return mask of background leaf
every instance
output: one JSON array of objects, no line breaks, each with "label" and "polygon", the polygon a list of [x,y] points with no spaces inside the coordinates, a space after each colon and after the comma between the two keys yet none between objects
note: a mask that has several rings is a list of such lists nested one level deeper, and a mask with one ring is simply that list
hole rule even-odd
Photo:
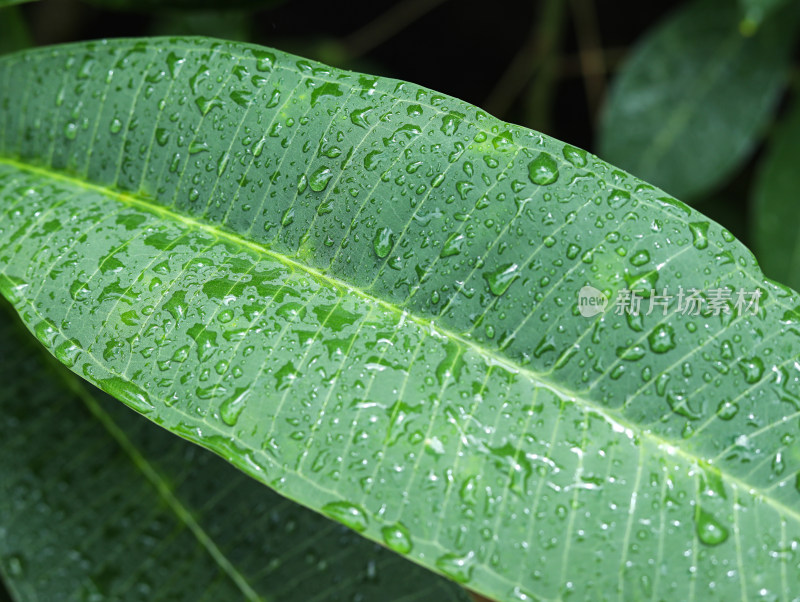
[{"label": "background leaf", "polygon": [[259,600],[470,600],[463,590],[344,528],[275,494],[208,452],[172,436],[92,387],[78,383],[75,377],[42,361],[41,352],[13,325],[4,307],[0,324],[0,430],[4,442],[0,450],[0,572],[18,600]]},{"label": "background leaf", "polygon": [[[726,230],[661,192],[575,147],[500,121],[456,99],[408,83],[340,71],[266,48],[198,39],[120,40],[39,50],[0,59],[0,107],[6,107],[0,127],[0,288],[42,343],[73,370],[173,432],[207,447],[273,488],[485,594],[501,599],[618,596],[625,598],[743,597],[800,590],[800,559],[788,552],[800,542],[798,503],[800,388],[797,294],[764,279],[751,254]],[[728,291],[719,310],[686,315],[675,305],[633,317],[615,312],[613,303],[590,320],[578,311],[578,293],[589,284],[613,299],[620,290]],[[737,293],[761,292],[757,312],[734,311]]]},{"label": "background leaf", "polygon": [[788,3],[788,0],[739,0],[740,7],[744,15],[744,20],[742,24],[743,33],[750,34],[757,30],[758,26],[773,13]]},{"label": "background leaf", "polygon": [[784,85],[797,22],[797,4],[764,24],[754,36],[743,36],[739,30],[740,15],[736,5],[728,0],[702,0],[688,4],[657,26],[641,40],[615,79],[602,116],[598,137],[599,155],[684,200],[699,198],[726,179],[750,153],[762,134]]},{"label": "background leaf", "polygon": [[753,192],[753,219],[751,223],[754,248],[766,274],[795,288],[800,288],[800,233],[797,222],[800,205],[798,194],[800,187],[800,109],[796,103],[777,129],[759,169],[759,173]]}]

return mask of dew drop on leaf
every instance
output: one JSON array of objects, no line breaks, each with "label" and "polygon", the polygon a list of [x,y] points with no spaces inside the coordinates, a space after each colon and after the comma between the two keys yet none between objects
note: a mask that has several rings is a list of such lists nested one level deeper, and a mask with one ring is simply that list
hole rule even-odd
[{"label": "dew drop on leaf", "polygon": [[745,358],[739,361],[738,365],[744,376],[745,380],[748,384],[756,384],[761,378],[764,371],[764,366],[762,360],[757,357],[752,358]]},{"label": "dew drop on leaf", "polygon": [[530,179],[534,184],[541,185],[550,185],[557,181],[559,176],[558,167],[554,158],[547,153],[541,152],[534,160],[530,162],[528,166]]},{"label": "dew drop on leaf", "polygon": [[413,546],[411,540],[410,535],[406,527],[399,523],[395,525],[384,527],[382,533],[384,541],[389,548],[401,554],[406,554],[410,552]]},{"label": "dew drop on leaf", "polygon": [[388,256],[393,246],[393,233],[391,229],[387,227],[382,227],[376,231],[373,241],[373,247],[376,254],[381,259]]},{"label": "dew drop on leaf", "polygon": [[676,344],[674,338],[674,329],[668,324],[660,324],[648,335],[648,342],[651,350],[656,353],[664,353],[675,348]]},{"label": "dew drop on leaf", "polygon": [[500,266],[493,271],[484,273],[484,278],[486,279],[492,293],[497,296],[503,295],[508,289],[513,282],[519,275],[519,266],[515,263],[508,263]]},{"label": "dew drop on leaf", "polygon": [[465,555],[452,554],[446,554],[439,557],[436,561],[436,566],[446,575],[455,581],[461,583],[466,583],[471,580],[473,567],[475,556],[474,552],[470,552]]},{"label": "dew drop on leaf", "polygon": [[693,236],[693,244],[696,248],[701,250],[706,248],[708,245],[707,233],[709,228],[709,222],[694,222],[689,224],[690,230]]},{"label": "dew drop on leaf", "polygon": [[363,510],[354,504],[340,501],[341,502],[331,502],[322,507],[322,512],[331,518],[359,532],[363,532],[367,526],[367,517]]},{"label": "dew drop on leaf", "polygon": [[324,191],[333,175],[332,171],[329,167],[321,166],[309,177],[309,186],[313,191],[318,192]]},{"label": "dew drop on leaf", "polygon": [[699,540],[704,544],[710,546],[715,546],[724,543],[727,539],[729,534],[727,529],[712,515],[698,506],[695,514],[696,530]]}]

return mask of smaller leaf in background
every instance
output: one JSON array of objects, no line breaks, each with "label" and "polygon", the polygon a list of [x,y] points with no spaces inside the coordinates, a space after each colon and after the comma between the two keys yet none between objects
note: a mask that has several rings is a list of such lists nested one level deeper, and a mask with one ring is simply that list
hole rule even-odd
[{"label": "smaller leaf in background", "polygon": [[18,8],[11,6],[3,8],[2,0],[0,0],[0,55],[30,47],[32,43],[28,28]]},{"label": "smaller leaf in background", "polygon": [[[17,5],[29,2],[36,1],[34,0],[0,0],[0,9]],[[1,16],[3,16],[3,20],[7,18],[5,13]]]},{"label": "smaller leaf in background", "polygon": [[743,36],[739,29],[741,14],[737,5],[729,0],[701,0],[690,3],[645,35],[613,83],[601,121],[598,144],[600,155],[605,159],[660,187],[685,201],[696,199],[724,181],[747,157],[759,140],[783,88],[797,21],[797,5],[765,22],[754,36]]},{"label": "smaller leaf in background", "polygon": [[156,19],[152,28],[152,35],[179,36],[189,35],[193,36],[200,35],[245,42],[251,40],[251,33],[252,15],[247,11],[197,10],[199,11],[161,11],[155,15]]},{"label": "smaller leaf in background", "polygon": [[757,30],[761,23],[775,11],[784,5],[787,4],[788,0],[739,0],[740,7],[743,14],[743,19],[740,25],[741,31],[746,35],[751,35]]},{"label": "smaller leaf in background", "polygon": [[770,142],[767,153],[760,166],[753,192],[753,203],[752,237],[754,252],[766,275],[796,289],[800,288],[800,103],[796,102]]},{"label": "smaller leaf in background", "polygon": [[221,459],[167,432],[81,381],[46,357],[0,302],[0,477],[0,601],[4,600],[3,580],[19,602],[39,600],[145,601],[247,600],[370,601],[470,602],[466,591],[335,523],[280,496],[240,472]]},{"label": "smaller leaf in background", "polygon": [[90,4],[111,10],[120,10],[142,12],[160,11],[166,9],[192,10],[190,11],[201,10],[255,9],[269,8],[283,2],[283,0],[85,0]]}]

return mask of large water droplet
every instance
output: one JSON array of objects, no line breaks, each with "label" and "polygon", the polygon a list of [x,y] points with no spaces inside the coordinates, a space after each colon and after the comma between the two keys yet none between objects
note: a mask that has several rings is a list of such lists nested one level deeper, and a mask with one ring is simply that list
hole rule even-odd
[{"label": "large water droplet", "polygon": [[744,358],[738,362],[739,367],[743,374],[746,382],[749,384],[756,384],[761,378],[764,371],[764,366],[762,360],[757,357],[752,358]]},{"label": "large water droplet", "polygon": [[436,566],[446,575],[455,581],[461,583],[467,583],[471,578],[475,556],[474,552],[470,552],[465,555],[450,554],[446,554],[440,557],[436,561]]},{"label": "large water droplet", "polygon": [[701,250],[706,248],[708,245],[707,233],[709,228],[709,222],[694,222],[689,224],[690,230],[693,236],[693,243],[696,248]]},{"label": "large water droplet", "polygon": [[377,230],[374,237],[373,242],[374,251],[379,258],[384,258],[388,256],[392,249],[394,244],[393,238],[393,233],[391,229],[387,227],[382,227]]},{"label": "large water droplet", "polygon": [[316,192],[321,192],[326,188],[333,175],[332,171],[329,167],[321,166],[309,177],[309,185],[312,190]]},{"label": "large water droplet", "polygon": [[676,347],[676,344],[674,338],[674,330],[669,324],[660,324],[654,328],[652,332],[648,335],[648,340],[651,350],[657,353],[664,353]]},{"label": "large water droplet", "polygon": [[329,503],[322,507],[321,511],[331,518],[359,532],[363,532],[367,526],[367,519],[366,515],[362,509],[355,505],[347,502],[340,501]]},{"label": "large water droplet", "polygon": [[728,530],[712,515],[698,506],[695,514],[696,530],[699,540],[703,543],[709,546],[715,546],[721,544],[727,540],[728,536]]},{"label": "large water droplet", "polygon": [[547,153],[541,152],[534,160],[530,162],[528,166],[530,179],[534,184],[541,185],[550,185],[557,181],[559,175],[557,163],[553,157]]},{"label": "large water droplet", "polygon": [[401,554],[406,554],[410,552],[413,546],[411,540],[410,535],[406,527],[399,523],[395,525],[384,527],[382,533],[384,541],[389,548]]},{"label": "large water droplet", "polygon": [[508,289],[513,282],[519,275],[519,266],[515,263],[508,263],[500,266],[493,271],[484,273],[483,275],[487,282],[492,293],[497,296],[503,295]]}]

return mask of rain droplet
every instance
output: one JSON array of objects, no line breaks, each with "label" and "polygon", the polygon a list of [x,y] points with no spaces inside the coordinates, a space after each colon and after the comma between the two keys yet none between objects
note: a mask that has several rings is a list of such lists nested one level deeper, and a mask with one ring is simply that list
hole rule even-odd
[{"label": "rain droplet", "polygon": [[313,191],[318,192],[324,191],[333,175],[332,171],[329,167],[321,166],[309,177],[309,186]]},{"label": "rain droplet", "polygon": [[736,403],[726,400],[720,401],[717,411],[717,415],[720,419],[725,420],[730,420],[734,418],[738,412],[739,407]]},{"label": "rain droplet", "polygon": [[367,517],[362,509],[348,502],[339,501],[329,503],[322,507],[321,511],[331,518],[359,532],[363,532],[367,526]]},{"label": "rain droplet", "polygon": [[701,250],[706,248],[708,245],[707,233],[709,228],[709,222],[694,222],[689,224],[690,230],[693,236],[693,243],[696,248]]},{"label": "rain droplet", "polygon": [[465,555],[450,554],[446,554],[440,557],[436,561],[436,566],[446,575],[455,581],[461,583],[466,583],[471,579],[475,555],[474,552],[470,552]]},{"label": "rain droplet", "polygon": [[745,358],[739,361],[738,365],[744,376],[745,380],[748,384],[756,384],[761,378],[764,371],[764,366],[762,361],[759,357],[749,358]]},{"label": "rain droplet", "polygon": [[497,296],[503,295],[514,281],[519,275],[519,266],[515,263],[508,263],[500,266],[495,270],[491,272],[487,272],[483,274],[487,282],[492,293]]},{"label": "rain droplet", "polygon": [[541,185],[550,185],[557,181],[559,175],[557,163],[553,157],[546,153],[542,152],[528,165],[530,179],[534,184]]},{"label": "rain droplet", "polygon": [[695,517],[697,534],[701,542],[710,546],[716,546],[726,541],[728,537],[728,530],[712,515],[698,506]]},{"label": "rain droplet", "polygon": [[564,158],[576,167],[584,167],[587,163],[587,153],[583,150],[570,145],[565,145],[562,152]]},{"label": "rain droplet", "polygon": [[410,552],[413,546],[411,540],[410,535],[406,527],[399,523],[382,528],[382,533],[384,541],[389,548],[401,554],[406,554]]},{"label": "rain droplet", "polygon": [[648,335],[648,340],[651,350],[657,353],[664,353],[676,347],[676,344],[674,338],[674,330],[669,324],[660,324],[654,328],[652,332]]},{"label": "rain droplet", "polygon": [[116,118],[114,118],[111,123],[110,126],[110,132],[113,134],[119,133],[121,130],[123,125],[120,119]]},{"label": "rain droplet", "polygon": [[383,227],[376,231],[373,241],[373,245],[376,255],[380,258],[384,258],[388,256],[392,249],[394,244],[393,239],[393,233],[391,229],[387,227]]}]

